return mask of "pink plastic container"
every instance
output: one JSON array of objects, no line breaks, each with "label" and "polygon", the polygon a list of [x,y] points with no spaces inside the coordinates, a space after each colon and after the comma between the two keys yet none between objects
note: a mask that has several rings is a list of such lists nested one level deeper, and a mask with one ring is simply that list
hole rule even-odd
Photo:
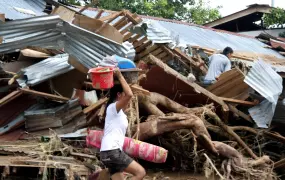
[{"label": "pink plastic container", "polygon": [[[167,158],[168,152],[167,150],[161,147],[157,146],[137,140],[131,138],[125,137],[123,148],[124,152],[125,152],[129,155],[135,158],[139,158],[148,161],[156,163],[163,163],[165,162]],[[89,146],[99,148],[101,147],[101,142],[103,135],[103,131],[91,130],[90,130],[86,138],[86,142],[87,146]]]}]

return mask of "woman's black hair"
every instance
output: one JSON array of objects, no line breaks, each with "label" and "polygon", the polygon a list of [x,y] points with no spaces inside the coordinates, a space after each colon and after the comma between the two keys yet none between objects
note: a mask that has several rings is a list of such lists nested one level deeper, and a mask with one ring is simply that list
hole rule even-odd
[{"label": "woman's black hair", "polygon": [[110,89],[109,94],[109,99],[107,103],[107,107],[106,105],[107,108],[111,103],[115,102],[118,93],[122,93],[123,91],[123,89],[121,85],[120,84],[116,84]]},{"label": "woman's black hair", "polygon": [[226,47],[223,51],[223,53],[222,54],[226,56],[229,54],[232,54],[233,53],[233,49],[230,47]]}]

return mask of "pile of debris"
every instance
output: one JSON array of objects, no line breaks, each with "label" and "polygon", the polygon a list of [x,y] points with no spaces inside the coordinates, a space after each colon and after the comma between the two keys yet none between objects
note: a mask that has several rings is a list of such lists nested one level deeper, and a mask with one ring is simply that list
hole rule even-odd
[{"label": "pile of debris", "polygon": [[[191,45],[180,46],[179,41],[162,27],[128,11],[116,12],[103,16],[104,11],[100,9],[93,19],[82,14],[86,7],[78,12],[73,8],[50,1],[54,7],[50,15],[15,20],[0,24],[0,35],[3,40],[0,49],[2,66],[0,70],[0,129],[2,178],[38,178],[49,179],[53,178],[80,179],[95,178],[97,172],[105,168],[98,159],[98,149],[87,147],[86,140],[89,130],[99,130],[103,128],[106,105],[108,98],[108,91],[96,90],[93,86],[88,75],[89,69],[99,66],[106,66],[114,55],[132,60],[136,63],[137,68],[121,71],[135,94],[126,113],[129,121],[127,137],[154,144],[168,150],[168,156],[165,163],[159,165],[161,169],[202,173],[208,178],[215,177],[222,179],[278,179],[277,173],[281,173],[285,163],[284,157],[285,153],[285,138],[280,130],[284,124],[284,116],[280,117],[283,97],[283,86],[282,77],[272,67],[277,65],[282,66],[280,55],[271,61],[273,57],[263,56],[255,57],[245,53],[235,53],[236,62],[233,69],[221,75],[218,82],[208,87],[203,86],[200,80],[206,73],[208,68],[208,56],[219,50]],[[151,168],[153,163],[140,160],[141,164]],[[279,114],[278,126],[275,125],[276,114]],[[96,178],[103,179],[104,171]]]}]

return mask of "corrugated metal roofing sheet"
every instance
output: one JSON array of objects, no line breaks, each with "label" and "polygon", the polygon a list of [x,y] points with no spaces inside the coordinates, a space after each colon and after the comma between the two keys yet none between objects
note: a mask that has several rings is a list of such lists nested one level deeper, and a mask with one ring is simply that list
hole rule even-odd
[{"label": "corrugated metal roofing sheet", "polygon": [[[32,17],[37,16],[45,15],[47,14],[43,12],[46,4],[44,0],[1,0],[0,3],[0,13],[4,13],[6,18],[9,19],[15,20],[16,19],[20,19]],[[24,10],[27,10],[27,12],[23,11],[19,11],[18,7]],[[31,11],[33,12],[28,12]]]},{"label": "corrugated metal roofing sheet", "polygon": [[196,26],[192,26],[183,24],[179,24],[171,22],[152,20],[157,22],[165,28],[173,32],[178,35],[179,35],[180,39],[180,43],[185,44],[189,44],[193,46],[197,46],[218,49],[222,50],[227,46],[233,47],[234,51],[246,52],[250,52],[264,54],[273,55],[279,58],[285,58],[278,53],[268,48],[264,48],[265,44],[257,40],[258,39],[244,37],[227,33],[214,31],[210,29],[203,28]]},{"label": "corrugated metal roofing sheet", "polygon": [[63,48],[66,53],[75,57],[87,68],[91,68],[96,67],[101,60],[108,55],[110,56],[116,54],[123,57],[127,56],[134,51],[133,47],[131,48],[125,44],[122,45],[115,42],[104,37],[76,26],[63,21],[57,16],[39,16],[41,17],[36,17],[8,22],[4,24],[0,24],[0,34],[4,39],[4,43],[0,45],[0,52],[6,53],[15,51],[15,50],[23,48],[27,46],[36,46],[59,49]]},{"label": "corrugated metal roofing sheet", "polygon": [[69,64],[68,61],[69,55],[67,54],[60,54],[42,61],[26,68],[21,70],[23,72],[25,79],[20,79],[19,78],[18,83],[23,87],[27,85],[29,86],[33,86],[38,84],[53,77],[63,74],[72,70],[74,67]]},{"label": "corrugated metal roofing sheet", "polygon": [[[160,18],[141,16],[145,20],[155,22],[171,32],[175,36],[179,36],[180,40],[180,43],[184,44],[188,44],[193,46],[197,46],[214,49],[221,50],[228,46],[232,47],[235,51],[244,52],[251,52],[261,54],[273,55],[279,58],[283,58],[285,62],[285,58],[277,52],[268,48],[264,48],[266,45],[254,38],[250,38],[245,36],[229,32],[222,31],[216,30],[209,28],[200,26],[193,24],[186,23]],[[95,9],[88,9],[83,12],[88,16],[93,17],[94,12],[98,11]],[[111,14],[111,12],[107,12],[106,14]]]},{"label": "corrugated metal roofing sheet", "polygon": [[282,82],[282,77],[275,72],[271,67],[271,66],[265,63],[262,60],[256,61],[247,75],[244,81],[256,91],[266,99],[258,105],[248,110],[253,119],[256,123],[258,127],[266,128],[271,125],[270,124],[272,120],[275,110],[276,106],[279,96],[282,92],[283,87]]}]

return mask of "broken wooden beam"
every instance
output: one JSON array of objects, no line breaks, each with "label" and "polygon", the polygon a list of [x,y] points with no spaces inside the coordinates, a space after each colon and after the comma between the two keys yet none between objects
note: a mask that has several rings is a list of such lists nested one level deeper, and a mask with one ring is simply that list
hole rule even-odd
[{"label": "broken wooden beam", "polygon": [[14,91],[7,95],[1,99],[0,100],[0,107],[1,107],[11,101],[22,95],[22,92],[18,90],[16,91]]},{"label": "broken wooden beam", "polygon": [[105,103],[109,100],[108,99],[106,96],[105,98],[103,98],[99,100],[95,103],[88,107],[84,109],[83,108],[83,113],[86,114],[90,113],[90,112],[99,108]]},{"label": "broken wooden beam", "polygon": [[96,16],[95,15],[94,19],[99,19],[104,12],[104,10],[100,9]]},{"label": "broken wooden beam", "polygon": [[250,116],[237,109],[237,108],[231,105],[227,105],[229,106],[229,110],[241,117],[246,120],[252,123],[253,123],[253,121]]},{"label": "broken wooden beam", "polygon": [[133,14],[131,14],[128,10],[126,13],[126,17],[135,25],[140,24],[138,23],[142,22],[142,19],[141,18],[137,19],[136,20],[133,16]]},{"label": "broken wooden beam", "polygon": [[187,62],[192,65],[198,70],[200,70],[205,76],[207,73],[207,69],[204,67],[203,66],[199,67],[199,63],[195,62],[193,59],[182,52],[177,48],[176,47],[173,51],[173,52],[182,58],[187,64]]},{"label": "broken wooden beam", "polygon": [[123,13],[124,12],[119,12],[112,14],[108,16],[102,17],[98,20],[104,21],[107,21],[109,24],[111,22]]},{"label": "broken wooden beam", "polygon": [[72,151],[71,150],[70,155],[81,157],[93,159],[97,160],[99,159],[95,156],[87,154],[80,153],[76,153]]},{"label": "broken wooden beam", "polygon": [[145,42],[141,45],[135,49],[137,53],[139,53],[146,49],[149,45],[150,47],[152,43],[152,41],[148,40],[149,41]]},{"label": "broken wooden beam", "polygon": [[56,95],[46,93],[33,90],[28,89],[20,88],[20,91],[24,93],[25,94],[29,94],[45,98],[57,101],[61,101],[66,102],[70,100],[69,98]]},{"label": "broken wooden beam", "polygon": [[231,103],[247,106],[254,106],[258,104],[258,102],[253,102],[240,100],[231,98],[219,97],[224,101],[230,103]]},{"label": "broken wooden beam", "polygon": [[197,92],[197,94],[201,94],[204,96],[205,96],[214,102],[215,102],[220,105],[221,105],[223,111],[227,112],[228,111],[229,111],[228,105],[218,97],[209,91],[200,86],[194,82],[192,83],[184,76],[175,70],[171,68],[166,64],[161,61],[161,60],[150,54],[143,60],[147,63],[153,64],[157,66],[162,69],[165,73],[170,75],[181,81],[193,89],[193,91]]},{"label": "broken wooden beam", "polygon": [[129,32],[125,34],[123,38],[123,41],[127,41],[133,34]]}]

